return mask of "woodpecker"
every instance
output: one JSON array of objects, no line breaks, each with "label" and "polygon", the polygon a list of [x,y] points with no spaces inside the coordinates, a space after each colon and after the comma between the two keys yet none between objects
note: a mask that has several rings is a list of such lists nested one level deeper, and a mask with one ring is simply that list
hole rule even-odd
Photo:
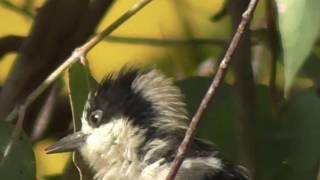
[{"label": "woodpecker", "polygon": [[[97,89],[89,93],[81,119],[82,126],[81,130],[65,137],[52,146],[46,149],[48,154],[64,152],[79,151],[85,161],[92,170],[94,175],[94,179],[101,180],[164,180],[168,173],[175,157],[178,148],[184,137],[187,128],[188,118],[183,95],[178,87],[174,85],[173,80],[167,77],[158,70],[152,70],[144,71],[126,68],[117,73],[112,73],[106,76]],[[194,139],[181,166],[175,179],[178,180],[249,180],[248,172],[241,166],[235,165],[224,159],[218,150],[217,150],[209,143],[198,139]]]}]

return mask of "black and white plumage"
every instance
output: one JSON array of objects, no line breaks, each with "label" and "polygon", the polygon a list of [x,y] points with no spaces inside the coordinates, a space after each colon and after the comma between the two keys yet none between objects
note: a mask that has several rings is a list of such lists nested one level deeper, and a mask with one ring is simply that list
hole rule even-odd
[{"label": "black and white plumage", "polygon": [[[123,70],[116,75],[108,75],[96,91],[90,93],[81,119],[82,123],[81,131],[68,136],[62,139],[57,143],[47,149],[48,153],[53,153],[79,150],[85,160],[92,169],[97,180],[161,180],[165,179],[180,143],[181,143],[185,134],[187,127],[188,119],[182,94],[178,88],[174,85],[172,80],[166,77],[157,70],[146,71],[128,70]],[[247,180],[248,178],[243,168],[233,165],[222,158],[218,151],[214,149],[208,144],[197,139],[195,139],[192,144],[186,158],[180,168],[176,180]]]}]

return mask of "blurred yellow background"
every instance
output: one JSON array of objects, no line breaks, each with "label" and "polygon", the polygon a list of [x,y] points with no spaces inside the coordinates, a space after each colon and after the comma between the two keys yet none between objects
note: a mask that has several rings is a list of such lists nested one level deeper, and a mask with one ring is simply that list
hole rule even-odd
[{"label": "blurred yellow background", "polygon": [[[165,0],[158,0],[151,3],[140,12],[114,32],[112,35],[116,36],[125,37],[165,39],[186,39],[190,33],[185,31],[185,22],[187,22],[193,37],[202,38],[212,38],[212,35],[221,38],[227,38],[230,32],[223,31],[229,28],[225,28],[226,21],[216,23],[210,22],[210,17],[221,8],[223,4],[223,0],[202,0],[201,2],[194,0],[181,0],[177,1]],[[170,46],[162,46],[138,45],[110,42],[102,42],[89,53],[89,59],[94,75],[99,79],[108,71],[119,69],[125,64],[140,64],[138,65],[157,63],[153,60],[164,59],[171,57],[187,64],[189,55],[177,54],[171,49],[177,49],[177,47]],[[18,35],[27,35],[32,24],[32,19],[26,18],[19,14],[4,8],[0,6],[0,19],[2,23],[0,25],[0,37],[11,34]],[[118,0],[107,14],[97,30],[99,31],[104,28],[132,6],[138,0]],[[13,62],[15,55],[9,54],[0,64],[0,82],[3,82],[9,70],[9,67]],[[38,1],[39,8],[44,1]],[[14,0],[19,5],[22,0]],[[182,50],[189,47],[178,47]]]}]

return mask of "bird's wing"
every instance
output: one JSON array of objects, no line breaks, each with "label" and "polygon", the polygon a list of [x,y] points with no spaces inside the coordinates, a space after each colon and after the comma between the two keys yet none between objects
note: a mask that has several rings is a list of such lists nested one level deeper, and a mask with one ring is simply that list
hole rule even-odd
[{"label": "bird's wing", "polygon": [[[226,167],[226,168],[220,171],[213,174],[214,175],[209,175],[205,177],[202,179],[200,180],[250,180],[249,175],[248,177],[247,172],[245,172],[241,169],[237,167]],[[229,169],[230,168],[232,169]]]}]

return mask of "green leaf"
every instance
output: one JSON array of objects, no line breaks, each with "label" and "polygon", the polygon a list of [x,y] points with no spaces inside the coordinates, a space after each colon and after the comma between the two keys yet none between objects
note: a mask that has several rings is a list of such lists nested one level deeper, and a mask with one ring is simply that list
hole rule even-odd
[{"label": "green leaf", "polygon": [[[270,93],[268,87],[259,85],[256,89],[256,99],[255,120],[253,125],[254,131],[256,150],[255,154],[257,159],[257,179],[281,179],[282,175],[287,167],[283,162],[284,158],[288,156],[288,146],[289,142],[288,133],[288,127],[283,125],[274,115],[270,98]],[[240,111],[237,94],[232,86],[224,84],[219,91],[212,104],[210,104],[209,108],[201,122],[197,136],[209,140],[217,144],[219,148],[227,158],[236,161],[239,159],[239,138],[240,133],[237,127],[239,123]],[[186,97],[187,106],[192,118],[212,79],[206,78],[194,77],[189,79],[177,82],[178,86],[182,89]]]},{"label": "green leaf", "polygon": [[35,0],[24,0],[23,6],[22,9],[28,12],[31,12],[35,2],[33,1]]},{"label": "green leaf", "polygon": [[[71,106],[74,125],[75,130],[79,130],[81,127],[81,118],[85,103],[87,99],[89,93],[97,84],[97,83],[91,75],[87,66],[83,66],[80,62],[76,62],[69,70],[68,77],[68,81],[69,97]],[[77,166],[81,169],[81,174],[80,178],[81,180],[92,179],[89,169],[82,159],[80,155],[77,152],[73,154],[73,160]],[[68,171],[69,173],[74,170],[72,166]]]},{"label": "green leaf", "polygon": [[56,175],[58,176],[47,176],[46,175],[45,180],[64,180],[63,176]]},{"label": "green leaf", "polygon": [[12,179],[16,180],[29,179],[36,179],[35,170],[35,158],[31,142],[24,133],[21,137],[12,145],[11,149],[7,155],[4,155],[8,145],[12,138],[12,132],[14,131],[14,127],[11,124],[0,121],[0,171],[1,179]]},{"label": "green leaf", "polygon": [[89,72],[88,68],[83,66],[80,62],[76,62],[69,70],[68,76],[69,78],[68,86],[69,90],[69,96],[72,109],[73,116],[73,120],[75,121],[77,131],[79,128],[80,130],[82,112],[89,93],[91,89],[95,88],[96,84],[95,80],[94,79],[89,73]]},{"label": "green leaf", "polygon": [[320,0],[276,0],[278,9],[279,19],[279,24],[283,49],[285,78],[285,91],[287,95],[294,82],[294,80],[298,73],[301,67],[310,53],[319,33],[320,29]]},{"label": "green leaf", "polygon": [[283,126],[280,121],[276,117],[273,112],[272,103],[270,97],[270,90],[267,86],[261,85],[256,86],[256,97],[255,116],[254,127],[256,143],[256,156],[257,168],[256,166],[257,179],[270,180],[281,180],[286,178],[278,178],[281,174],[286,167],[282,162],[283,158],[287,156],[288,150],[287,148],[289,139],[287,137],[287,126]]},{"label": "green leaf", "polygon": [[313,81],[316,86],[320,87],[320,78],[319,71],[320,63],[320,59],[316,54],[312,53],[307,59],[305,63],[303,68],[301,70],[301,74],[302,76],[310,79],[313,80]]},{"label": "green leaf", "polygon": [[288,179],[294,180],[307,179],[316,179],[317,174],[319,169],[320,149],[320,145],[319,141],[320,137],[320,133],[319,129],[320,125],[320,113],[319,109],[320,105],[320,97],[313,88],[294,97],[286,103],[283,116],[283,120],[287,122],[287,126],[290,131],[291,137],[290,145],[288,148],[288,154],[289,154],[287,162],[290,170],[290,176]]}]

